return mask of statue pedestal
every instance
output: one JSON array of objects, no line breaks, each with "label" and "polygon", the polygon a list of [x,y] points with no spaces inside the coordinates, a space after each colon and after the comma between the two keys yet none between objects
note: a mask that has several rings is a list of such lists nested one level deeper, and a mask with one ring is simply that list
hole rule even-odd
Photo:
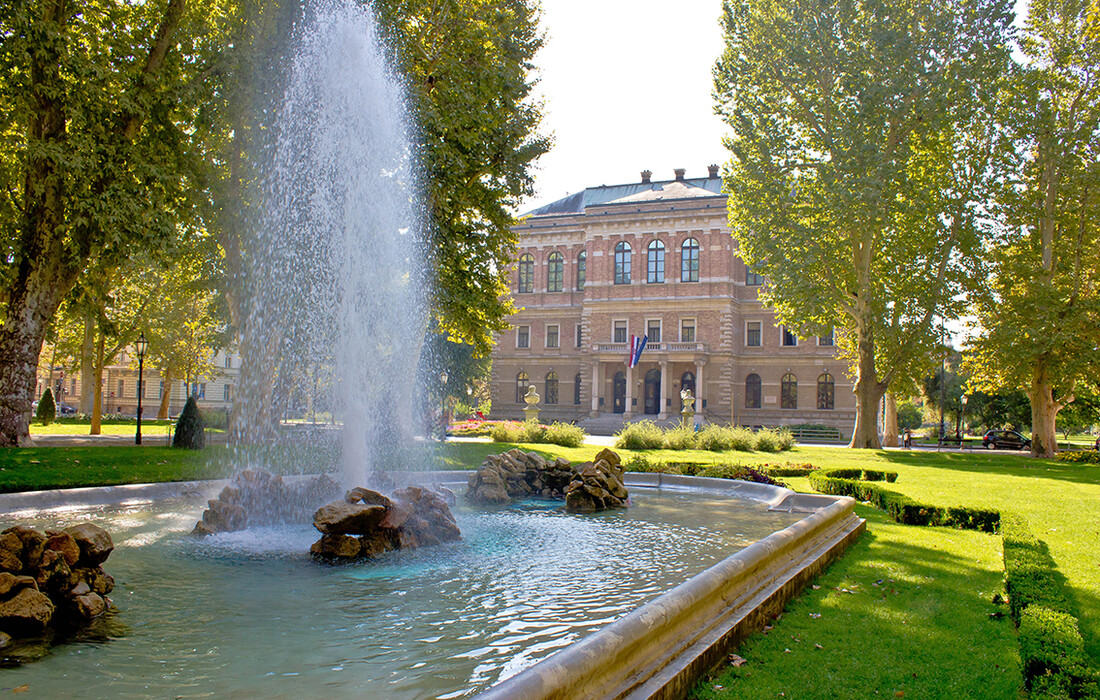
[{"label": "statue pedestal", "polygon": [[686,427],[693,426],[693,419],[696,411],[690,410],[685,409],[681,411],[682,421],[682,426]]},{"label": "statue pedestal", "polygon": [[524,409],[525,419],[526,421],[537,422],[540,409],[533,407],[528,407]]}]

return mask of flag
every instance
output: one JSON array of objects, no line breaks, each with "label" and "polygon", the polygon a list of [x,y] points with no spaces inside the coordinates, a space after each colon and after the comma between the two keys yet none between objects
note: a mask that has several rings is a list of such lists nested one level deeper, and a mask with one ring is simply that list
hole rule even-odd
[{"label": "flag", "polygon": [[635,335],[631,334],[630,355],[628,361],[628,366],[632,368],[638,364],[641,355],[648,341],[648,335],[639,338]]}]

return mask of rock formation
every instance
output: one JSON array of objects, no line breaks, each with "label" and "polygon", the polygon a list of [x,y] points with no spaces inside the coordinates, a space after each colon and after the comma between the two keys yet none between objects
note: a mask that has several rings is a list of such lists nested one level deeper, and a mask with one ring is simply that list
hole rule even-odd
[{"label": "rock formation", "polygon": [[11,527],[0,533],[0,650],[21,638],[38,637],[50,630],[69,630],[82,626],[113,607],[107,595],[114,589],[114,579],[101,568],[114,547],[109,533],[94,524],[83,523],[60,531],[47,530],[44,534],[28,526]]},{"label": "rock formation", "polygon": [[217,498],[208,501],[208,506],[191,534],[200,537],[221,532],[231,532],[245,529],[251,525],[264,525],[291,522],[306,523],[318,505],[337,496],[340,487],[330,476],[323,475],[288,485],[281,477],[261,469],[242,471],[222,490]]},{"label": "rock formation", "polygon": [[473,502],[483,504],[506,504],[518,499],[535,497],[548,498],[565,498],[567,510],[571,512],[594,512],[611,508],[626,507],[629,495],[623,483],[623,469],[619,455],[607,448],[598,453],[594,461],[575,466],[563,458],[550,461],[535,452],[524,453],[519,448],[497,455],[490,455],[469,479],[466,497]]},{"label": "rock formation", "polygon": [[371,490],[356,487],[347,492],[344,499],[323,506],[314,513],[314,525],[323,536],[311,546],[311,553],[316,557],[329,560],[368,558],[386,551],[438,544],[459,539],[460,531],[445,499],[447,494],[439,494],[421,487],[409,487],[395,491],[392,498]]}]

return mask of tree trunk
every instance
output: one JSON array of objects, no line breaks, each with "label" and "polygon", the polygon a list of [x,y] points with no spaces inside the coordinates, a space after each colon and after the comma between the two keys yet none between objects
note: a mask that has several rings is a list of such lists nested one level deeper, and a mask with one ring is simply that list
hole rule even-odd
[{"label": "tree trunk", "polygon": [[1047,365],[1046,358],[1041,358],[1035,362],[1033,369],[1032,382],[1029,392],[1032,415],[1031,456],[1049,458],[1056,456],[1057,451],[1056,428],[1056,416],[1062,405],[1054,400],[1052,384]]},{"label": "tree trunk", "polygon": [[94,396],[89,435],[101,435],[103,392],[103,377],[105,350],[105,335],[101,332],[98,336],[96,347],[96,360],[94,368]]},{"label": "tree trunk", "polygon": [[89,309],[85,314],[83,329],[83,339],[81,347],[81,391],[78,412],[87,415],[91,415],[94,409],[95,364],[94,360],[95,352],[95,314]]},{"label": "tree trunk", "polygon": [[897,401],[895,395],[891,390],[885,393],[885,406],[883,420],[883,436],[882,447],[898,447]]},{"label": "tree trunk", "polygon": [[874,361],[874,340],[869,331],[856,331],[859,335],[857,342],[857,374],[853,392],[856,398],[856,418],[851,441],[848,446],[854,448],[881,449],[878,429],[878,410],[880,401],[887,388],[877,378]]},{"label": "tree trunk", "polygon": [[166,419],[170,418],[170,404],[172,391],[174,380],[173,373],[171,368],[166,368],[163,372],[162,376],[163,382],[163,389],[161,393],[160,403],[157,415],[157,419]]}]

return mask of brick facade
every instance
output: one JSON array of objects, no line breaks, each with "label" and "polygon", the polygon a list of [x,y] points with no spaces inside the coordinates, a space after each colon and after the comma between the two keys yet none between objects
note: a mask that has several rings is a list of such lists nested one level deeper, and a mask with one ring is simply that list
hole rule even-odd
[{"label": "brick facade", "polygon": [[[520,291],[520,261],[512,274],[511,286],[518,313],[511,318],[512,328],[501,335],[493,357],[492,404],[495,418],[522,418],[522,378],[525,374],[541,396],[542,420],[581,421],[607,414],[662,420],[679,417],[683,383],[694,383],[698,417],[710,422],[760,426],[809,423],[836,426],[846,433],[855,420],[852,383],[834,347],[819,344],[819,338],[797,339],[795,346],[785,346],[773,313],[760,302],[726,224],[726,197],[720,193],[721,180],[712,166],[711,177],[668,181],[650,182],[645,172],[641,183],[588,189],[530,213],[514,228],[519,238],[518,260],[528,259],[533,273],[529,291]],[[628,368],[629,338],[659,328],[659,341],[653,332],[636,368]],[[616,280],[616,248],[625,242],[630,248],[630,278]],[[746,407],[746,379],[755,373],[761,380],[760,408]],[[818,408],[819,380],[833,379],[833,408]],[[548,291],[552,277],[551,262],[554,252],[562,258],[562,291]],[[782,378],[789,373],[798,384],[788,387],[788,404],[797,392],[795,408],[783,408]],[[748,346],[747,328],[759,322],[760,346]],[[579,255],[585,254],[584,289],[578,289]],[[663,246],[663,280],[659,274],[661,253],[650,254],[650,245]],[[557,377],[557,403],[553,403],[553,378]],[[690,263],[697,246],[697,275]]]}]

